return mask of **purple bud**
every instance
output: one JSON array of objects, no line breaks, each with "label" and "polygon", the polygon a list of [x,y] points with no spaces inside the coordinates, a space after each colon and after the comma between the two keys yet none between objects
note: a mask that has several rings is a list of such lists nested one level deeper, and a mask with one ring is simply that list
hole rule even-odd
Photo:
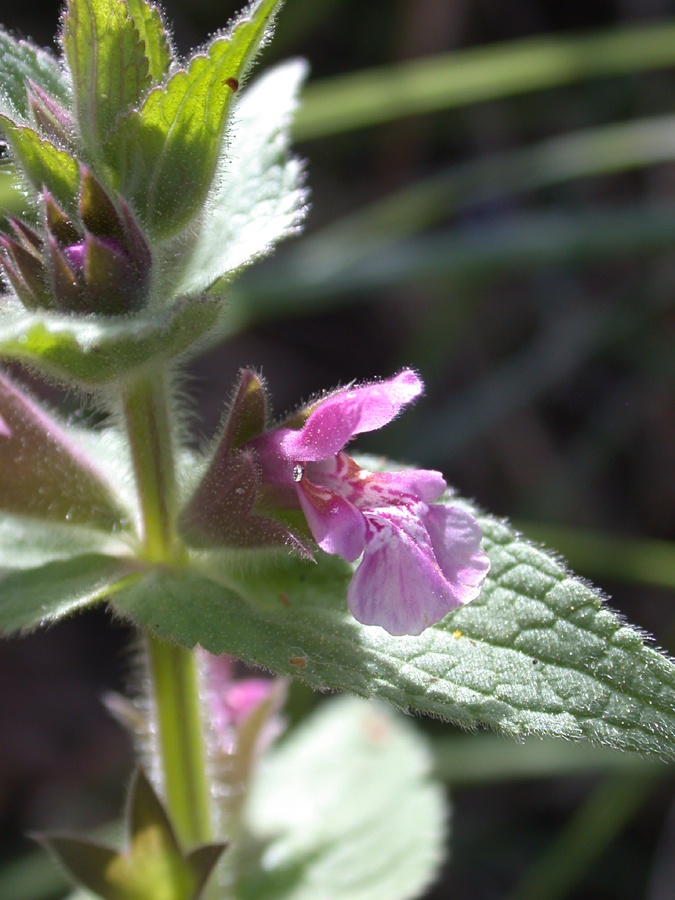
[{"label": "purple bud", "polygon": [[74,273],[84,276],[86,253],[86,243],[79,243],[66,246],[62,248],[63,253]]},{"label": "purple bud", "polygon": [[85,236],[85,244],[69,249],[75,251],[76,257],[83,259],[83,272],[89,304],[92,310],[105,315],[118,315],[137,310],[145,299],[139,283],[139,276],[126,250],[114,239],[99,238],[87,232]]},{"label": "purple bud", "polygon": [[80,165],[81,185],[79,205],[82,222],[87,230],[97,237],[114,239],[121,244],[125,244],[126,236],[124,224],[112,200],[100,183],[86,166]]},{"label": "purple bud", "polygon": [[105,314],[121,314],[142,308],[146,300],[152,259],[149,247],[131,212],[124,202],[120,201],[119,210],[104,188],[87,167],[81,166],[80,212],[87,238],[87,282],[93,294],[93,302],[96,310]]},{"label": "purple bud", "polygon": [[51,281],[52,290],[58,307],[65,311],[87,313],[92,311],[89,306],[83,284],[78,276],[78,270],[73,267],[65,253],[54,236],[49,233],[48,241]]},{"label": "purple bud", "polygon": [[57,306],[64,310],[82,313],[96,313],[104,315],[121,315],[141,309],[146,299],[149,276],[150,255],[142,237],[133,232],[133,239],[129,240],[129,234],[132,230],[130,213],[126,209],[120,214],[104,190],[87,169],[82,166],[82,186],[80,202],[84,228],[70,218],[47,191],[43,192],[46,215],[51,282]]},{"label": "purple bud", "polygon": [[120,198],[119,203],[120,213],[123,221],[125,237],[124,242],[137,274],[140,292],[145,293],[149,285],[152,262],[152,256],[150,248],[134,216],[124,200]]}]

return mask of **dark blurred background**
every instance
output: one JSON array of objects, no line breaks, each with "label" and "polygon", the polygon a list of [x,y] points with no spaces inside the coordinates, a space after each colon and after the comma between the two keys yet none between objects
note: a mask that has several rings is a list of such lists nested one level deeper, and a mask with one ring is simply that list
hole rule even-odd
[{"label": "dark blurred background", "polygon": [[[554,143],[559,137],[675,113],[675,70],[665,68],[597,78],[314,137],[299,122],[297,150],[306,159],[313,201],[304,238],[283,245],[272,260],[247,273],[232,294],[240,331],[190,366],[196,441],[213,433],[239,366],[262,367],[280,414],[322,388],[416,366],[429,389],[414,411],[360,447],[438,469],[463,493],[557,547],[579,573],[601,585],[615,607],[673,652],[675,560],[675,351],[675,169],[663,134],[650,166],[639,161],[649,154],[638,140],[635,163],[613,167],[586,148],[584,177],[570,178],[574,147]],[[432,897],[556,896],[664,900],[675,895],[670,859],[675,855],[672,780],[617,776],[615,788],[597,775],[530,780],[523,773],[456,787],[452,859]],[[29,848],[23,832],[58,827],[86,828],[117,813],[132,760],[129,742],[98,701],[102,691],[124,689],[131,650],[126,629],[95,611],[26,639],[0,643],[0,863]],[[403,61],[540,35],[673,20],[675,3],[664,0],[505,0],[286,0],[274,43],[263,52],[263,65],[296,54],[310,59],[312,82]],[[607,834],[560,893],[534,894],[527,879],[551,846],[577,832],[577,847],[595,843],[582,837],[588,822]],[[179,50],[186,52],[223,25],[239,6],[234,0],[171,0],[165,4]],[[0,19],[16,32],[47,46],[57,28],[59,5],[55,1],[3,2]],[[448,735],[450,726],[422,724],[434,739]],[[597,800],[597,818],[582,818]]]}]

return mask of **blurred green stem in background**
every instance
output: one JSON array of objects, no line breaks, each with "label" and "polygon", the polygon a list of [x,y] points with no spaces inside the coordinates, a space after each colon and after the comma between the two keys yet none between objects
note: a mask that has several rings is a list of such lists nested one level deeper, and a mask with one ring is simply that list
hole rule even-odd
[{"label": "blurred green stem in background", "polygon": [[508,900],[561,900],[577,886],[594,861],[603,853],[659,784],[661,779],[653,774],[633,775],[618,774],[607,777],[588,797],[577,812],[560,831],[557,837],[513,892],[508,895]]},{"label": "blurred green stem in background", "polygon": [[498,45],[489,45],[342,76],[311,85],[306,90],[293,127],[294,139],[305,140],[330,135],[397,119],[569,84],[592,78],[612,76],[665,67],[675,63],[675,21],[664,20],[654,24],[619,27],[593,34],[537,37]]},{"label": "blurred green stem in background", "polygon": [[608,175],[675,160],[675,115],[666,115],[585,129],[543,141],[533,146],[462,163],[391,193],[324,227],[304,240],[296,250],[312,260],[322,259],[336,272],[400,240],[455,216],[459,211],[509,196],[583,178]]}]

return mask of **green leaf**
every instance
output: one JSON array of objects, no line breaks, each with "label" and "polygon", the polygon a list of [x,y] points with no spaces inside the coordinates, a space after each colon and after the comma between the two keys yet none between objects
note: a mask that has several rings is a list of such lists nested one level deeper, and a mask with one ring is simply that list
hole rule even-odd
[{"label": "green leaf", "polygon": [[306,63],[295,60],[272,69],[245,90],[234,114],[231,138],[222,150],[214,183],[217,187],[207,198],[202,225],[186,265],[182,281],[175,293],[191,293],[204,290],[271,251],[275,243],[297,231],[306,208],[306,194],[303,188],[303,165],[297,158],[288,156],[290,120],[296,105],[298,91],[307,71]]},{"label": "green leaf", "polygon": [[60,524],[52,522],[44,522],[34,518],[3,514],[0,517],[0,570],[37,568],[49,562],[68,559],[72,557],[90,554],[121,555],[128,551],[128,546],[123,543],[122,539],[98,529],[87,528],[73,524]]},{"label": "green leaf", "polygon": [[69,522],[97,527],[109,532],[123,528],[128,514],[122,510],[115,495],[115,489],[75,438],[57,419],[50,415],[21,390],[0,374],[0,511],[31,516],[60,523]]},{"label": "green leaf", "polygon": [[4,634],[31,630],[57,620],[103,600],[119,587],[124,579],[137,577],[133,574],[133,562],[122,557],[118,558],[91,553],[65,560],[53,561],[37,568],[0,573],[0,631]]},{"label": "green leaf", "polygon": [[0,312],[0,358],[22,361],[45,375],[61,382],[93,385],[105,383],[141,368],[158,358],[170,358],[182,353],[199,340],[217,319],[220,307],[217,302],[194,298],[177,304],[168,310],[140,315],[127,319],[104,317],[77,318],[63,315],[29,312],[16,303],[7,302]]},{"label": "green leaf", "polygon": [[153,85],[163,81],[168,72],[172,57],[170,41],[163,24],[160,9],[146,0],[126,0],[128,10],[140,38],[143,43],[145,56],[147,60],[150,80]]},{"label": "green leaf", "polygon": [[528,532],[535,540],[555,546],[577,567],[589,576],[607,578],[616,581],[651,585],[675,591],[675,542],[645,537],[631,538],[585,529],[572,528],[560,525],[529,520],[525,523],[518,521],[517,527]]},{"label": "green leaf", "polygon": [[346,595],[352,569],[338,558],[321,556],[317,566],[280,556],[274,564],[254,557],[245,575],[239,574],[240,558],[211,554],[200,556],[201,577],[195,573],[155,573],[114,598],[116,610],[171,640],[190,646],[199,643],[212,653],[227,652],[280,673],[296,675],[316,689],[336,688],[449,719],[468,728],[482,723],[512,735],[536,734],[578,739],[587,738],[615,748],[636,750],[669,758],[675,756],[675,666],[664,655],[643,643],[640,632],[626,625],[608,609],[597,592],[567,572],[552,556],[531,545],[502,523],[488,516],[479,516],[492,569],[480,598],[450,615],[418,637],[392,637],[378,627],[361,626],[346,613]]},{"label": "green leaf", "polygon": [[205,52],[194,54],[187,68],[174,73],[165,85],[152,90],[139,110],[132,112],[121,120],[106,144],[106,159],[118,176],[120,192],[131,201],[148,228],[158,237],[174,233],[190,221],[203,204],[213,178],[233,96],[267,33],[270,21],[282,0],[257,0],[237,22],[229,35],[216,38]]},{"label": "green leaf", "polygon": [[345,900],[405,900],[420,897],[441,865],[446,817],[441,789],[430,780],[430,756],[422,736],[414,725],[386,708],[344,697],[327,701],[282,744],[267,754],[254,779],[245,818],[252,839],[264,843],[259,870],[240,880],[237,900],[314,900],[318,897]]},{"label": "green leaf", "polygon": [[145,900],[152,897],[174,900],[198,900],[208,879],[224,848],[224,844],[204,845],[186,855],[181,849],[164,807],[143,772],[138,772],[131,787],[128,851],[123,852],[87,840],[67,836],[47,835],[42,840],[45,845],[76,880],[106,900]]},{"label": "green leaf", "polygon": [[145,54],[145,47],[124,0],[69,0],[63,19],[62,44],[72,77],[76,109],[81,135],[85,145],[96,159],[102,156],[103,145],[117,120],[139,102],[151,84],[148,60]]},{"label": "green leaf", "polygon": [[5,133],[20,167],[37,192],[46,187],[50,192],[69,213],[76,213],[80,181],[79,167],[77,161],[66,151],[59,148],[28,126],[16,125],[7,116],[0,115],[0,129]]},{"label": "green leaf", "polygon": [[26,88],[26,81],[31,80],[49,94],[60,101],[66,106],[70,105],[70,92],[67,80],[57,61],[51,54],[24,40],[17,40],[0,28],[0,112],[11,117],[18,116],[24,118],[28,116],[28,104]]}]

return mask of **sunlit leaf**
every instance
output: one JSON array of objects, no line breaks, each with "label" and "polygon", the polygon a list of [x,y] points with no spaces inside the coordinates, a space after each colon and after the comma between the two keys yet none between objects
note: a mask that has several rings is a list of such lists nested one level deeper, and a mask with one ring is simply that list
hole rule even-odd
[{"label": "sunlit leaf", "polygon": [[151,232],[157,235],[171,234],[186,224],[203,204],[212,181],[233,98],[267,32],[270,20],[282,0],[258,0],[235,24],[229,35],[215,38],[205,52],[194,54],[187,67],[174,73],[166,84],[151,91],[139,109],[121,120],[106,145],[106,157],[113,170],[118,173],[120,191],[131,201]]},{"label": "sunlit leaf", "polygon": [[171,48],[169,38],[163,24],[160,9],[146,0],[125,0],[135,27],[143,44],[148,66],[148,72],[152,85],[161,82],[168,72],[171,60]]},{"label": "sunlit leaf", "polygon": [[66,151],[56,146],[47,139],[42,137],[31,127],[20,125],[15,125],[8,117],[0,115],[0,128],[5,134],[11,146],[17,163],[37,193],[45,186],[65,209],[72,212],[76,209],[80,180],[79,166],[76,160]]},{"label": "sunlit leaf", "polygon": [[119,118],[137,104],[151,83],[148,61],[145,55],[145,47],[124,0],[69,0],[63,19],[62,44],[72,77],[74,97],[81,134],[85,145],[96,158],[101,158],[103,143]]},{"label": "sunlit leaf", "polygon": [[181,262],[185,269],[175,293],[190,293],[203,290],[270,252],[279,240],[297,231],[306,206],[306,196],[303,186],[303,167],[299,160],[288,155],[289,143],[288,130],[300,84],[307,71],[303,61],[292,61],[269,71],[245,90],[235,110],[231,139],[222,149],[212,191],[207,199],[201,227],[188,259]]}]

